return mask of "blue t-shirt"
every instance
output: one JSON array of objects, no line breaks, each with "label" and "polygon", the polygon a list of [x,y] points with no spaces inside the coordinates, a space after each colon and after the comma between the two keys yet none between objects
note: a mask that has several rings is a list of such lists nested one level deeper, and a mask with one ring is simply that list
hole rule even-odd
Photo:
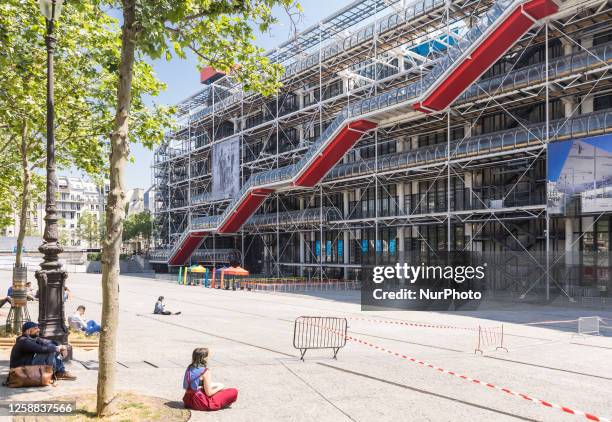
[{"label": "blue t-shirt", "polygon": [[189,366],[186,370],[183,383],[183,387],[185,390],[189,389],[193,390],[197,390],[200,384],[200,380],[199,377],[203,375],[206,370],[206,367],[193,367]]},{"label": "blue t-shirt", "polygon": [[8,288],[7,295],[8,297],[12,297],[13,295],[13,290],[12,286]]}]

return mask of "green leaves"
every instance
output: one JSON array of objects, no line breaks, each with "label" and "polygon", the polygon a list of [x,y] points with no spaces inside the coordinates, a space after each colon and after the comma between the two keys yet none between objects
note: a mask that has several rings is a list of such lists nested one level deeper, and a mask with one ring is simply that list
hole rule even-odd
[{"label": "green leaves", "polygon": [[86,242],[88,247],[94,247],[98,245],[101,238],[100,226],[100,222],[98,216],[91,212],[85,211],[81,215],[77,222],[77,233],[78,237],[82,239]]},{"label": "green leaves", "polygon": [[148,239],[152,236],[153,219],[149,211],[144,211],[140,213],[131,215],[126,218],[124,222],[123,235],[122,240],[126,241],[136,239],[140,237]]},{"label": "green leaves", "polygon": [[[59,167],[80,169],[103,179],[108,171],[109,135],[113,128],[121,44],[121,35],[118,21],[110,16],[94,2],[68,2],[55,26],[56,49],[55,54],[55,96],[56,158]],[[19,176],[20,159],[18,146],[24,121],[28,128],[28,160],[33,171],[42,170],[45,164],[46,144],[46,74],[45,21],[39,12],[36,0],[3,0],[0,4],[0,134],[0,161],[3,171],[0,175],[0,198],[10,198],[10,190],[19,191],[21,180]],[[172,125],[171,109],[167,107],[146,107],[144,97],[158,95],[166,86],[156,78],[152,68],[141,55],[134,66],[135,80],[133,92],[130,141],[142,143],[150,148],[162,141],[164,131]],[[4,206],[0,199],[0,228],[10,223],[11,206]]]},{"label": "green leaves", "polygon": [[264,51],[254,45],[255,40],[254,27],[266,32],[276,20],[272,13],[272,6],[292,7],[296,5],[291,1],[256,0],[239,2],[214,2],[196,1],[190,2],[194,13],[184,19],[166,23],[167,32],[174,46],[179,45],[185,50],[192,50],[197,56],[202,66],[211,66],[225,73],[232,73],[247,91],[252,91],[267,95],[273,94],[280,86],[281,67],[277,64],[271,64],[264,55]]},{"label": "green leaves", "polygon": [[[55,96],[57,159],[60,166],[74,166],[93,174],[105,173],[109,149],[108,136],[112,129],[116,102],[117,71],[120,59],[121,36],[118,22],[93,2],[68,2],[60,19],[55,24],[56,47],[55,58]],[[0,50],[0,125],[6,124],[14,133],[19,133],[19,119],[26,118],[31,129],[30,160],[40,168],[44,163],[46,111],[46,54],[44,41],[46,30],[44,19],[39,13],[36,0],[4,0],[0,6],[0,39],[2,43]],[[164,131],[171,125],[170,107],[146,107],[144,97],[157,95],[167,87],[156,78],[152,68],[142,56],[135,62],[132,108],[133,112],[131,142],[141,142],[150,147],[161,140]]]},{"label": "green leaves", "polygon": [[[280,87],[281,65],[269,63],[262,49],[255,46],[255,28],[261,31],[268,31],[277,20],[274,15],[275,8],[291,13],[299,13],[302,7],[294,0],[135,0],[135,9],[138,31],[136,36],[137,52],[152,59],[164,58],[170,60],[173,55],[184,59],[188,50],[193,51],[198,58],[201,66],[210,66],[226,73],[232,73],[246,90],[268,95],[274,94]],[[125,5],[122,0],[94,0],[95,5],[120,9]]]}]

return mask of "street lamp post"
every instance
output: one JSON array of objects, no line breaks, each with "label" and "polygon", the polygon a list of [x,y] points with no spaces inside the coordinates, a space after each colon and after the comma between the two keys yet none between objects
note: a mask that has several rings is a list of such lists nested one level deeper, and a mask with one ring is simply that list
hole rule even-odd
[{"label": "street lamp post", "polygon": [[46,17],[46,35],[45,39],[47,54],[47,115],[46,128],[47,132],[46,165],[46,187],[45,224],[43,243],[38,250],[44,255],[40,270],[36,271],[39,289],[39,321],[41,332],[41,336],[63,344],[67,344],[68,334],[64,316],[64,288],[67,275],[57,256],[64,250],[58,242],[58,224],[56,200],[58,180],[56,175],[55,154],[54,121],[54,62],[53,57],[56,41],[53,36],[54,22],[60,16],[63,0],[39,0],[41,12]]}]

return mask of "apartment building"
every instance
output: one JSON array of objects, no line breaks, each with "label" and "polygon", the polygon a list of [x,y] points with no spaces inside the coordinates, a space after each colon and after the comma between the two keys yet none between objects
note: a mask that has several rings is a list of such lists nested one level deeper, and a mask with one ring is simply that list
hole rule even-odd
[{"label": "apartment building", "polygon": [[[30,210],[27,213],[27,221],[26,236],[35,236],[42,237],[44,226],[44,203],[37,199]],[[14,207],[12,217],[13,223],[1,229],[2,236],[14,237],[18,236],[20,226],[19,217],[19,207]]]},{"label": "apartment building", "polygon": [[[60,230],[60,236],[67,247],[89,247],[89,242],[84,240],[79,230],[79,220],[84,213],[89,213],[94,215],[99,221],[103,221],[106,196],[108,192],[108,183],[103,187],[97,185],[93,182],[85,178],[69,176],[58,176],[58,188],[57,207]],[[91,247],[96,247],[98,243],[94,243]]]},{"label": "apartment building", "polygon": [[231,77],[208,67],[201,72],[202,89],[178,105],[180,125],[154,153],[155,213],[159,237],[152,261],[162,270],[194,262],[216,265],[237,257],[251,272],[275,276],[365,279],[375,265],[425,261],[443,252],[467,252],[481,255],[491,266],[490,288],[519,298],[535,294],[589,298],[610,295],[612,275],[610,269],[612,199],[612,100],[610,74],[612,59],[612,10],[607,2],[546,0],[452,1],[431,0],[399,1],[358,0],[269,52],[268,58],[284,65],[283,87],[275,97],[265,98],[245,90]]},{"label": "apartment building", "polygon": [[[58,186],[57,207],[61,239],[66,247],[88,247],[88,242],[83,243],[78,229],[79,219],[83,213],[88,212],[96,216],[99,221],[103,218],[105,201],[108,190],[108,182],[103,189],[88,179],[74,176],[58,176]],[[33,199],[33,207],[28,213],[28,226],[26,235],[43,237],[45,209],[45,199],[44,194],[37,198]],[[14,223],[3,230],[3,236],[17,236],[19,229],[19,220],[18,209],[16,208],[13,215]]]}]

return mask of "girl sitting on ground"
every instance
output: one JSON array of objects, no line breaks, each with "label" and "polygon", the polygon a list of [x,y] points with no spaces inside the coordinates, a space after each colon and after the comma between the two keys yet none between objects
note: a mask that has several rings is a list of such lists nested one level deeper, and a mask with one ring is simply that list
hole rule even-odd
[{"label": "girl sitting on ground", "polygon": [[211,374],[208,368],[208,362],[209,352],[208,348],[195,348],[192,354],[192,363],[188,366],[184,376],[183,387],[186,391],[183,400],[184,404],[186,408],[195,410],[214,411],[227,407],[237,400],[238,392],[235,388],[225,388],[222,384],[213,382]]},{"label": "girl sitting on ground", "polygon": [[[165,310],[164,297],[165,296],[159,296],[154,308],[154,314],[166,315],[170,315],[174,314],[171,311]],[[174,315],[178,315],[182,313],[179,311],[180,312],[175,312]]]}]

